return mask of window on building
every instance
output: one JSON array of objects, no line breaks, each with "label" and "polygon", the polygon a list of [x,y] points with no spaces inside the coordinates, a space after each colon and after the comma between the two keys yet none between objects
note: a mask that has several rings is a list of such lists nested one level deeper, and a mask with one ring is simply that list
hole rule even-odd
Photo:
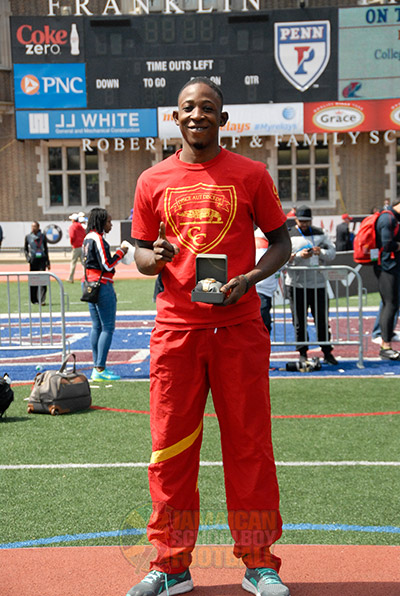
[{"label": "window on building", "polygon": [[310,144],[296,143],[283,141],[276,147],[277,155],[277,181],[278,191],[282,202],[292,203],[310,203],[326,204],[333,201],[330,186],[331,178],[329,158],[329,147],[321,141]]},{"label": "window on building", "polygon": [[44,163],[46,175],[46,202],[48,207],[67,211],[72,207],[77,208],[94,207],[101,205],[100,186],[100,172],[99,155],[96,147],[89,153],[85,153],[79,146],[47,145],[45,150]]}]

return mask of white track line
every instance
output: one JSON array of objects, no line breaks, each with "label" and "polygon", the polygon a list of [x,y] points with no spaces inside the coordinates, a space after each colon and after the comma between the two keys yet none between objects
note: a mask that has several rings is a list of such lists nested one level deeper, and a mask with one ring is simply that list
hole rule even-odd
[{"label": "white track line", "polygon": [[[76,463],[54,464],[28,464],[6,465],[0,465],[0,470],[50,469],[82,469],[105,468],[148,468],[148,462],[121,462],[117,463]],[[352,466],[400,466],[400,461],[390,461],[294,461],[292,462],[276,462],[276,466],[289,467],[329,467]],[[202,461],[199,465],[205,467],[209,466],[220,467],[223,465],[221,461],[210,462]]]}]

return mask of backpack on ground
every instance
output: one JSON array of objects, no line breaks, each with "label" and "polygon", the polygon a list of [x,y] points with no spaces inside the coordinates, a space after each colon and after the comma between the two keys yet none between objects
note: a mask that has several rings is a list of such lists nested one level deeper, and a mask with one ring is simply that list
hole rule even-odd
[{"label": "backpack on ground", "polygon": [[354,239],[353,249],[354,251],[353,258],[356,263],[367,265],[380,261],[380,254],[382,250],[378,249],[376,239],[376,224],[379,217],[384,213],[390,213],[396,220],[396,226],[394,235],[397,235],[399,227],[397,220],[392,212],[388,210],[383,210],[368,216],[361,222],[359,230]]},{"label": "backpack on ground", "polygon": [[14,393],[11,387],[10,382],[7,375],[4,375],[4,378],[0,378],[0,418],[1,418],[14,399]]},{"label": "backpack on ground", "polygon": [[[66,357],[58,371],[52,370],[37,373],[31,393],[28,402],[28,413],[44,413],[54,415],[63,414],[88,409],[91,404],[91,391],[87,377],[76,370],[76,355],[72,353]],[[72,369],[67,369],[67,362],[69,358],[73,358],[73,365]]]}]

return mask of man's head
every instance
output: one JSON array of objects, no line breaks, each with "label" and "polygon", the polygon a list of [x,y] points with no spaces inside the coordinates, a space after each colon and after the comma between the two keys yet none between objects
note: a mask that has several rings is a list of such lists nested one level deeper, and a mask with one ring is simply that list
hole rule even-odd
[{"label": "man's head", "polygon": [[184,149],[202,153],[206,159],[211,159],[219,150],[219,127],[225,125],[228,119],[228,114],[222,111],[223,105],[223,96],[221,90],[209,79],[205,77],[197,77],[185,83],[180,92],[178,98],[178,109],[173,112],[174,121],[179,126],[183,139]]},{"label": "man's head", "polygon": [[342,216],[342,220],[345,222],[349,223],[349,222],[353,221],[353,219],[349,214],[345,213]]},{"label": "man's head", "polygon": [[312,212],[310,208],[304,205],[297,207],[296,214],[296,223],[298,227],[302,230],[307,230],[311,226],[312,220]]},{"label": "man's head", "polygon": [[39,222],[35,221],[33,221],[31,225],[31,230],[33,234],[37,234],[40,229],[40,227]]},{"label": "man's head", "polygon": [[74,221],[78,221],[79,219],[79,214],[77,213],[73,213],[69,216],[69,220]]}]

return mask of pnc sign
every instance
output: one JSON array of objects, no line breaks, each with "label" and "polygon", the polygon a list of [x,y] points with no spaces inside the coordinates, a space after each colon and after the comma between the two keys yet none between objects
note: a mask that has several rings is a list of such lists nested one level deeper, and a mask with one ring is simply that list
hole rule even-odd
[{"label": "pnc sign", "polygon": [[26,75],[21,81],[21,86],[22,92],[28,95],[32,95],[38,92],[40,87],[40,85],[39,81],[37,77],[33,75]]},{"label": "pnc sign", "polygon": [[30,109],[51,108],[70,108],[87,106],[85,64],[78,63],[74,64],[34,64],[14,64],[14,73],[15,105],[17,109],[26,108]]}]

